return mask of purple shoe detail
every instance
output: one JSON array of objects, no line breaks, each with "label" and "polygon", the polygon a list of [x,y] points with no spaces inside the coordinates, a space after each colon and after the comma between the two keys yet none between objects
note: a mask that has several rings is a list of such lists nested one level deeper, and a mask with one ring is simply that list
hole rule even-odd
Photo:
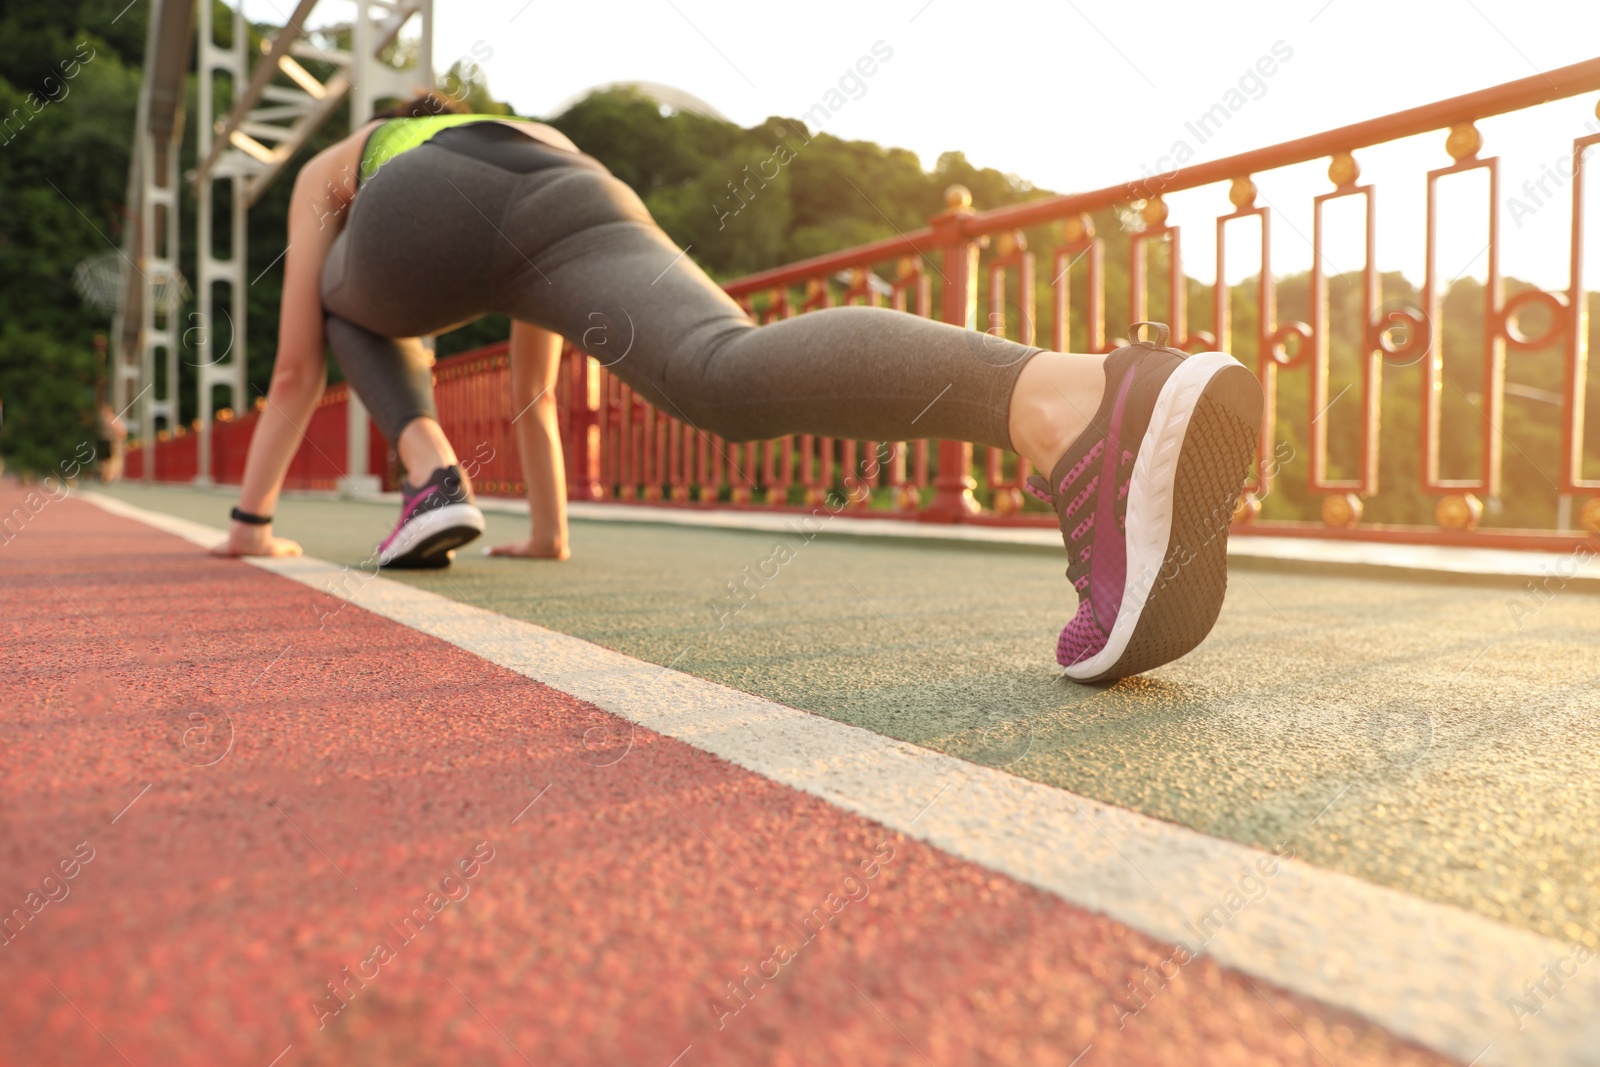
[{"label": "purple shoe detail", "polygon": [[[1116,523],[1101,523],[1095,532],[1093,544],[1096,565],[1091,572],[1090,600],[1101,637],[1100,646],[1114,625],[1121,602],[1126,575],[1126,540]],[[1124,377],[1116,398],[1098,480],[1097,514],[1115,515],[1116,501],[1126,495],[1127,480],[1117,478],[1125,451],[1119,447],[1127,401],[1137,371],[1131,367]],[[1131,477],[1131,466],[1126,473]]]},{"label": "purple shoe detail", "polygon": [[403,510],[395,528],[379,547],[380,552],[387,550],[400,535],[407,522],[423,503],[440,491],[440,486],[431,484],[413,494],[403,483]]},{"label": "purple shoe detail", "polygon": [[1064,666],[1081,662],[1099,652],[1104,646],[1109,636],[1095,620],[1090,599],[1086,595],[1081,601],[1078,611],[1073,619],[1062,631],[1058,640],[1057,661]]},{"label": "purple shoe detail", "polygon": [[413,489],[409,484],[402,484],[402,509],[395,527],[378,547],[377,558],[381,566],[401,568],[436,568],[448,565],[456,548],[476,538],[484,529],[483,516],[475,505],[470,486],[458,467],[436,469],[422,486]]},{"label": "purple shoe detail", "polygon": [[1094,496],[1099,482],[1099,475],[1091,479],[1081,492],[1068,504],[1063,513],[1063,518],[1070,518],[1086,503]]},{"label": "purple shoe detail", "polygon": [[1058,487],[1057,493],[1065,494],[1069,486],[1078,480],[1094,461],[1099,458],[1104,449],[1104,441],[1097,441],[1087,454],[1064,476]]}]

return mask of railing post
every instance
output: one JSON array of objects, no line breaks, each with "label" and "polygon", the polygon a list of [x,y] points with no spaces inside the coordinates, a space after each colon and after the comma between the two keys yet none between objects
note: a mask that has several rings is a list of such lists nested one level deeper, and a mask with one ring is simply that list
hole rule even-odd
[{"label": "railing post", "polygon": [[568,499],[584,501],[604,499],[600,465],[601,458],[600,433],[598,414],[601,402],[601,369],[598,363],[577,347],[571,347],[566,358],[570,359],[569,391],[567,399],[568,414],[566,447],[572,463],[572,475],[568,483]]},{"label": "railing post", "polygon": [[370,473],[371,458],[369,446],[370,432],[368,412],[354,390],[347,391],[346,434],[346,452],[344,470],[337,483],[339,492],[346,497],[361,497],[375,495],[382,490],[382,480]]},{"label": "railing post", "polygon": [[[962,233],[962,222],[973,215],[970,192],[964,186],[952,185],[945,193],[947,210],[929,222],[942,249],[943,275],[941,309],[943,322],[974,330],[976,319],[979,244]],[[977,483],[971,474],[973,454],[971,442],[940,440],[938,444],[938,471],[933,483],[934,497],[918,515],[919,520],[934,522],[957,522],[982,510],[973,493]]]}]

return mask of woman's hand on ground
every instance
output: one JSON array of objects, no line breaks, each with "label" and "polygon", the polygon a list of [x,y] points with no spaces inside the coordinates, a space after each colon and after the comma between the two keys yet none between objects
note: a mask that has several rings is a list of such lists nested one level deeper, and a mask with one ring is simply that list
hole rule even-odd
[{"label": "woman's hand on ground", "polygon": [[300,556],[302,552],[301,546],[294,541],[273,536],[270,526],[257,526],[236,522],[231,525],[228,539],[211,551],[214,555],[230,557],[253,556],[276,557]]},{"label": "woman's hand on ground", "polygon": [[492,556],[555,560],[560,561],[570,558],[570,550],[565,544],[555,545],[530,539],[522,541],[494,546],[485,549],[485,555]]}]

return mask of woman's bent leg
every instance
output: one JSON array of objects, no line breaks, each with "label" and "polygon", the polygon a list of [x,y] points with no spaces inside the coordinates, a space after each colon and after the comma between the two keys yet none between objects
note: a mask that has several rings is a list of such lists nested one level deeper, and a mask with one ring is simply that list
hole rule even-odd
[{"label": "woman's bent leg", "polygon": [[325,332],[329,346],[347,381],[360,398],[386,439],[396,444],[407,424],[417,418],[438,419],[431,384],[431,356],[417,338],[398,338],[384,337],[335,315],[325,318]]},{"label": "woman's bent leg", "polygon": [[[490,310],[493,279],[484,246],[480,209],[494,214],[516,188],[516,175],[425,146],[393,162],[363,187],[350,211],[346,227],[330,248],[320,282],[327,338],[334,357],[382,431],[419,479],[452,461],[439,462],[440,442],[431,384],[432,358],[416,337],[441,332]],[[431,166],[431,157],[460,162],[465,166]],[[434,426],[431,434],[407,426],[420,421]]]}]

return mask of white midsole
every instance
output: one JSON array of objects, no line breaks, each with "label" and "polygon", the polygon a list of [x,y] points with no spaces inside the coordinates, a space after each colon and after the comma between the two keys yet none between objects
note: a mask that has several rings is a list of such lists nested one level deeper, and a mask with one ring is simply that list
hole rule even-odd
[{"label": "white midsole", "polygon": [[1190,356],[1182,362],[1165,383],[1157,399],[1133,470],[1126,513],[1126,574],[1122,601],[1111,633],[1101,652],[1064,670],[1073,679],[1090,679],[1110,669],[1123,655],[1136,628],[1146,602],[1160,574],[1171,534],[1176,468],[1191,417],[1201,394],[1216,374],[1229,367],[1241,365],[1232,356],[1221,352],[1206,352]]},{"label": "white midsole", "polygon": [[399,537],[377,556],[379,565],[384,566],[403,556],[423,540],[446,529],[469,528],[480,534],[485,530],[485,522],[481,512],[475,505],[462,503],[448,505],[428,511],[411,521]]}]

